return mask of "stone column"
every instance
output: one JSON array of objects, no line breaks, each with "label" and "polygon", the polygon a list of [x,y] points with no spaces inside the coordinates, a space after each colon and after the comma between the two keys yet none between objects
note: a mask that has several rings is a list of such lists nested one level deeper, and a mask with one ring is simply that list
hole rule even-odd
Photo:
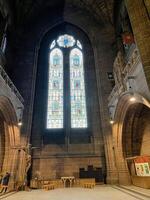
[{"label": "stone column", "polygon": [[114,151],[112,143],[113,137],[112,139],[111,131],[110,133],[105,136],[104,136],[105,152],[106,159],[107,171],[107,184],[117,184],[118,182],[118,174],[115,162],[115,158]]},{"label": "stone column", "polygon": [[114,147],[115,161],[117,169],[118,181],[119,184],[122,185],[129,185],[131,184],[131,180],[129,172],[127,165],[127,163],[123,155],[122,138],[122,131],[123,123],[119,122],[115,122],[117,123],[114,123],[113,128],[113,141]]},{"label": "stone column", "polygon": [[[107,173],[107,175],[106,179],[108,184],[117,184],[118,182],[118,176],[117,169],[115,163],[115,157],[113,147],[113,140],[111,127],[109,123],[108,117],[109,115],[107,107],[107,101],[103,100],[108,98],[108,96],[106,97],[105,98],[103,93],[103,96],[101,92],[99,92],[101,89],[101,85],[100,81],[101,77],[97,75],[101,73],[99,73],[99,69],[96,69],[96,73],[98,86],[99,87],[98,94],[99,100],[101,107],[101,119],[102,125],[101,123],[103,133],[104,147],[105,151],[106,165],[106,172],[103,173]],[[104,175],[105,177],[105,174]]]},{"label": "stone column", "polygon": [[150,90],[150,20],[146,6],[143,0],[125,0],[126,5],[129,16],[133,31],[136,42],[139,50],[143,66],[147,82],[147,83]]}]

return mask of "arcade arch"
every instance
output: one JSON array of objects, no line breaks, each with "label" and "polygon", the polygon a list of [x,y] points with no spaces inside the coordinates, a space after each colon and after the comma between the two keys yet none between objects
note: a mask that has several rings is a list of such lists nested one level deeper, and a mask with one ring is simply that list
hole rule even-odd
[{"label": "arcade arch", "polygon": [[16,113],[12,105],[10,100],[6,97],[4,96],[0,96],[0,160],[1,163],[0,168],[0,172],[3,176],[6,172],[10,172],[11,173],[10,184],[9,182],[10,188],[10,190],[15,188],[15,184],[19,175],[19,172],[17,171],[19,156],[19,152],[17,147],[20,145],[20,129],[17,124],[17,118]]},{"label": "arcade arch", "polygon": [[131,179],[135,172],[133,174],[133,166],[131,166],[130,162],[133,158],[137,156],[148,155],[149,151],[148,146],[150,142],[150,131],[149,133],[150,125],[149,126],[150,118],[150,105],[148,101],[142,96],[138,94],[134,94],[136,100],[133,102],[130,101],[131,94],[130,93],[126,93],[121,96],[119,100],[116,108],[114,120],[115,122],[112,126],[113,140],[114,148],[113,146],[115,157],[115,161],[117,169],[118,175],[118,180],[119,184],[131,184]]}]

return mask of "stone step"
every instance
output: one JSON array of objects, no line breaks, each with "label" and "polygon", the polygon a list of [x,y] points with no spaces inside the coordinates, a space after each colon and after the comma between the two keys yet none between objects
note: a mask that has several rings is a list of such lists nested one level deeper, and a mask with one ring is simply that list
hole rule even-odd
[{"label": "stone step", "polygon": [[9,192],[2,194],[0,192],[0,200],[3,199],[5,199],[10,196],[17,193],[15,192],[17,191],[11,191],[13,192]]},{"label": "stone step", "polygon": [[123,192],[137,199],[138,200],[149,200],[150,198],[150,196],[147,194],[140,192],[142,191],[136,190],[134,189],[133,191],[132,187],[128,187],[119,185],[120,186],[112,186],[113,188]]}]

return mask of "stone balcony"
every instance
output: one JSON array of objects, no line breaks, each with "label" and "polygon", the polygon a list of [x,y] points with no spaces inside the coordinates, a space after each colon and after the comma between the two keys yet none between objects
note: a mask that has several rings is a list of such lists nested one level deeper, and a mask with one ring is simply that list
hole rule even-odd
[{"label": "stone balcony", "polygon": [[[17,89],[5,71],[1,65],[0,66],[0,96],[8,98],[13,106],[15,110],[17,116],[18,122],[19,122],[22,117],[23,107],[24,109],[23,103],[24,101],[22,97]],[[0,61],[1,59],[1,54],[0,56]]]},{"label": "stone balcony", "polygon": [[129,50],[128,53],[125,58],[123,56],[119,51],[114,62],[114,71],[115,85],[113,89],[108,98],[108,104],[109,110],[111,114],[111,117],[114,118],[114,116],[117,104],[119,100],[119,99],[123,94],[130,93],[134,94],[134,93],[142,95],[145,98],[150,100],[150,93],[147,84],[140,56],[137,46],[134,43]]}]

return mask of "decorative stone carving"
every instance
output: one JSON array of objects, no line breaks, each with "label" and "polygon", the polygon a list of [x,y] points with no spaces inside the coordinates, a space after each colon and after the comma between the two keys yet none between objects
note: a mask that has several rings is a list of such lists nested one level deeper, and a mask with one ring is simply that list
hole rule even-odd
[{"label": "decorative stone carving", "polygon": [[115,84],[118,85],[119,88],[122,84],[123,86],[123,81],[124,77],[123,72],[125,65],[124,59],[122,53],[119,51],[115,60],[114,63],[113,68],[114,68],[113,72],[114,70],[114,74]]},{"label": "decorative stone carving", "polygon": [[28,154],[26,157],[26,162],[25,173],[27,174],[28,171],[31,165],[31,155]]}]

